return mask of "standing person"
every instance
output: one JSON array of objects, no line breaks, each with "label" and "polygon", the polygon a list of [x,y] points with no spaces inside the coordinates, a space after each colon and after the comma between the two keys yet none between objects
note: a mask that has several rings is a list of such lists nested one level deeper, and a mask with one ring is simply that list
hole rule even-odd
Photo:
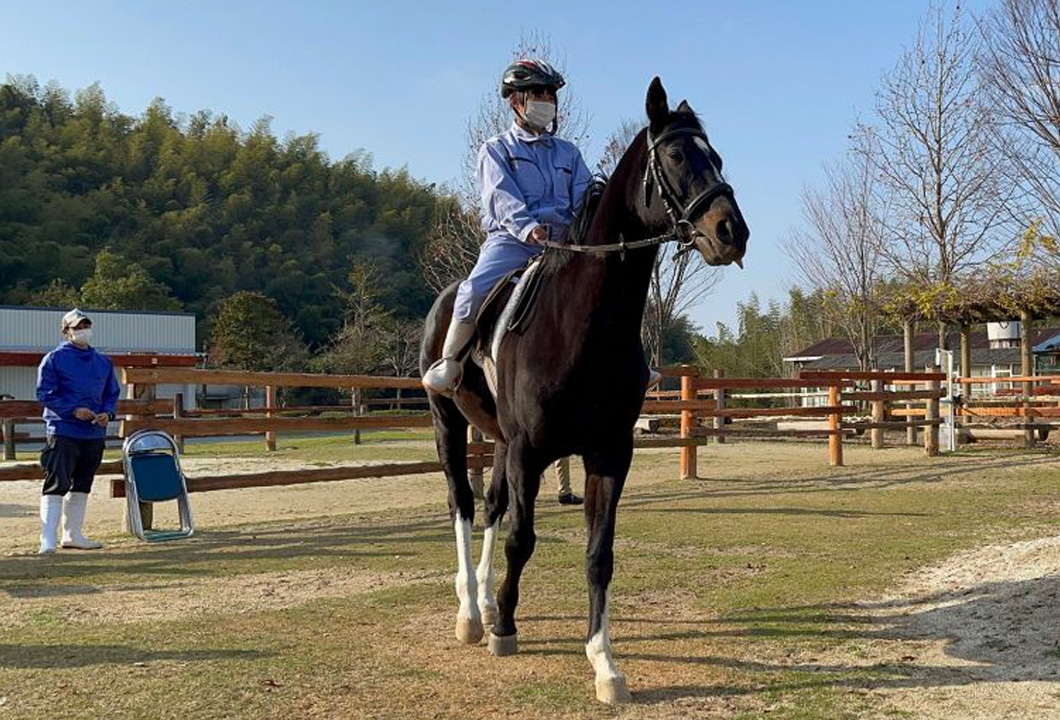
[{"label": "standing person", "polygon": [[56,552],[60,515],[62,520],[61,547],[90,550],[101,548],[101,544],[84,536],[82,532],[89,494],[103,455],[107,423],[114,419],[120,391],[111,360],[91,347],[92,321],[86,314],[76,308],[63,315],[61,326],[64,342],[43,358],[38,369],[37,397],[44,407],[43,417],[47,425],[46,445],[41,455],[41,464],[46,474],[40,505],[41,529],[39,554],[48,555]]},{"label": "standing person", "polygon": [[563,505],[581,505],[583,502],[583,498],[572,491],[570,476],[570,456],[563,456],[554,463],[558,487],[558,502]]},{"label": "standing person", "polygon": [[482,226],[486,234],[477,262],[467,279],[461,283],[456,296],[453,317],[444,342],[442,357],[427,370],[422,381],[426,389],[441,394],[451,394],[459,382],[462,370],[461,355],[473,338],[475,316],[492,286],[514,269],[522,267],[543,250],[542,240],[563,240],[592,176],[576,146],[553,135],[557,127],[556,110],[558,92],[566,83],[561,74],[544,61],[523,59],[511,64],[502,75],[500,91],[513,110],[513,123],[507,131],[484,142],[477,156],[477,178],[481,192]]}]

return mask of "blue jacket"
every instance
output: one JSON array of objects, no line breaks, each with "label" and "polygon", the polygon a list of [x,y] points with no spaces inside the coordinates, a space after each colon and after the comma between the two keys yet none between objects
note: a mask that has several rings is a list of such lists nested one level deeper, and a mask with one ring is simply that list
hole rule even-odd
[{"label": "blue jacket", "polygon": [[111,360],[90,347],[82,349],[69,342],[64,342],[42,359],[38,369],[37,398],[45,407],[43,414],[49,434],[81,439],[97,439],[105,437],[106,429],[93,423],[75,418],[74,411],[82,406],[96,413],[107,412],[113,420],[120,391]]},{"label": "blue jacket", "polygon": [[488,240],[497,237],[510,237],[524,242],[537,225],[545,224],[562,230],[569,226],[591,179],[591,174],[577,148],[571,143],[546,133],[535,135],[513,123],[509,130],[485,142],[478,155],[477,171],[483,209],[482,225]]}]

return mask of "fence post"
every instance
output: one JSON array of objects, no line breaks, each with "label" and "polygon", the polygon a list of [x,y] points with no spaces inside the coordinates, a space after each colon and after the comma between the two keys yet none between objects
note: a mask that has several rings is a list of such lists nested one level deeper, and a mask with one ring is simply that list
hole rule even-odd
[{"label": "fence post", "polygon": [[[913,372],[914,354],[913,348],[915,337],[914,338],[915,325],[914,321],[907,319],[904,323],[903,327],[904,351],[904,372]],[[907,432],[906,444],[910,446],[917,446],[917,426],[914,424],[915,420],[911,412],[915,408],[915,403],[908,401],[905,405],[906,412]]]},{"label": "fence post", "polygon": [[[274,411],[277,406],[277,387],[269,385],[265,388],[266,418],[272,418],[276,415]],[[265,434],[266,451],[276,451],[277,447],[277,435],[275,431],[267,430]]]},{"label": "fence post", "polygon": [[[1021,374],[1025,377],[1032,377],[1034,373],[1033,358],[1031,340],[1031,323],[1033,318],[1029,310],[1021,310]],[[1034,394],[1034,382],[1025,380],[1022,384],[1024,400],[1023,404],[1024,426],[1024,448],[1031,448],[1035,447],[1035,433],[1034,422],[1035,414],[1032,401]]]},{"label": "fence post", "polygon": [[[481,500],[485,498],[483,483],[483,470],[480,466],[469,470],[469,477],[474,497]],[[468,430],[469,443],[480,443],[484,442],[484,438],[481,432],[473,425],[469,425]],[[472,457],[479,457],[483,454],[478,450],[468,455]]]},{"label": "fence post", "polygon": [[[682,446],[681,451],[680,472],[681,480],[697,478],[697,445]],[[695,410],[682,409],[680,431],[682,439],[692,439],[696,421]],[[695,377],[691,375],[681,375],[681,401],[693,401],[697,399],[697,391],[695,383]]]},{"label": "fence post", "polygon": [[[717,414],[713,419],[712,425],[715,431],[717,431],[716,440],[717,444],[725,444],[725,438],[722,433],[725,423],[725,418]],[[726,392],[724,388],[718,388],[714,390],[715,402],[715,409],[720,412],[725,409],[726,401]],[[721,369],[715,369],[712,376],[716,379],[720,379],[724,377],[724,371]]]},{"label": "fence post", "polygon": [[15,430],[15,423],[13,418],[2,420],[3,444],[3,460],[16,460]]},{"label": "fence post", "polygon": [[[362,391],[358,388],[352,388],[351,393],[351,404],[353,408],[353,413],[355,417],[361,415],[362,406],[361,401],[361,395]],[[360,428],[354,429],[353,440],[354,444],[357,445],[361,444],[361,433]]]},{"label": "fence post", "polygon": [[[181,391],[174,394],[173,403],[173,417],[176,421],[185,417],[184,406],[184,395]],[[184,436],[181,434],[175,434],[174,437],[179,452],[184,453]]]},{"label": "fence post", "polygon": [[[885,419],[885,401],[882,399],[875,399],[871,401],[871,414],[873,424],[883,423]],[[873,427],[871,431],[871,441],[873,449],[882,449],[884,445],[884,429],[881,427]],[[883,379],[872,380],[871,386],[873,393],[882,393],[884,388]]]},{"label": "fence post", "polygon": [[830,466],[834,467],[843,466],[842,428],[841,430],[842,415],[839,409],[840,401],[840,380],[833,380],[828,389],[828,404],[834,409],[828,417],[829,431],[829,444]]},{"label": "fence post", "polygon": [[[930,398],[926,404],[926,409],[925,420],[932,424],[925,425],[924,440],[924,444],[926,455],[932,457],[937,456],[939,452],[939,426],[938,421],[940,416],[939,409],[939,400],[936,398]],[[931,380],[929,383],[929,389],[933,392],[938,392],[941,386],[939,380]],[[938,368],[933,368],[936,373]]]}]

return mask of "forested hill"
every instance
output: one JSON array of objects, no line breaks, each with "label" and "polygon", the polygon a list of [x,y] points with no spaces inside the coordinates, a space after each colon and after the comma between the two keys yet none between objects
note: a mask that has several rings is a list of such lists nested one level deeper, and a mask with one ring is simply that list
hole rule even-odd
[{"label": "forested hill", "polygon": [[318,346],[342,324],[342,304],[337,298],[355,261],[374,259],[387,282],[380,303],[398,317],[423,315],[431,298],[414,258],[442,199],[431,186],[410,178],[404,170],[374,172],[365,153],[332,162],[319,148],[314,135],[276,139],[266,118],[243,132],[223,115],[201,110],[185,118],[157,99],[139,117],[120,113],[96,85],[72,94],[52,85],[42,88],[33,78],[15,77],[0,86],[0,304],[38,303],[80,291],[97,271],[96,258],[105,247],[130,271],[142,266],[153,289],[140,302],[144,309],[180,308],[196,313],[205,330],[219,301],[240,290],[258,291],[273,299],[312,346]]}]

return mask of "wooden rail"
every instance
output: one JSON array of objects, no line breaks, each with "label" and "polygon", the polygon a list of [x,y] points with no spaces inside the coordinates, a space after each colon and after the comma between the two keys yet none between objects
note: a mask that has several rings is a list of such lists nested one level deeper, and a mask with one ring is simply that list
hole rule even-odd
[{"label": "wooden rail", "polygon": [[[938,373],[817,373],[797,378],[746,378],[704,377],[693,367],[662,368],[664,377],[681,377],[680,399],[671,399],[673,392],[644,401],[644,412],[679,415],[682,429],[678,438],[635,437],[636,448],[680,448],[682,478],[697,477],[696,450],[710,439],[722,443],[726,437],[815,437],[828,439],[830,464],[843,464],[843,439],[852,433],[907,425],[875,417],[872,422],[855,422],[847,418],[857,411],[856,403],[881,403],[912,400],[936,404],[941,396]],[[284,409],[276,406],[276,387],[326,387],[359,391],[365,389],[419,389],[417,378],[390,378],[355,375],[316,375],[300,373],[261,373],[173,368],[125,368],[121,374],[128,393],[117,409],[123,415],[122,436],[144,429],[163,430],[178,438],[251,434],[264,434],[269,447],[274,448],[276,434],[309,431],[355,431],[384,428],[427,428],[432,424],[429,414],[360,414],[364,398],[354,403],[353,412],[332,416],[291,417],[292,413],[337,410],[329,406]],[[368,477],[382,477],[440,471],[438,462],[412,462],[378,465],[253,473],[189,479],[189,489],[197,492],[216,489],[269,486]],[[267,406],[249,411],[184,412],[182,398],[172,401],[157,400],[154,393],[158,384],[198,385],[227,384],[266,388]],[[734,407],[731,401],[759,403],[759,399],[734,399],[732,390],[804,389],[823,388],[829,399],[823,406]],[[826,419],[827,428],[781,430],[731,426],[732,421],[787,417]],[[492,464],[492,444],[476,442],[469,447],[469,468],[479,470]],[[40,413],[40,405],[30,402],[10,401],[0,404],[0,419]],[[38,466],[26,465],[0,469],[0,481],[42,477]],[[915,422],[930,432],[938,426],[937,414]],[[929,385],[928,389],[883,390],[899,383]],[[100,474],[121,474],[121,463],[105,463]],[[851,387],[858,381],[874,381],[872,392]],[[123,479],[111,483],[114,495],[124,494]],[[798,393],[785,393],[786,399],[803,397]]]}]

